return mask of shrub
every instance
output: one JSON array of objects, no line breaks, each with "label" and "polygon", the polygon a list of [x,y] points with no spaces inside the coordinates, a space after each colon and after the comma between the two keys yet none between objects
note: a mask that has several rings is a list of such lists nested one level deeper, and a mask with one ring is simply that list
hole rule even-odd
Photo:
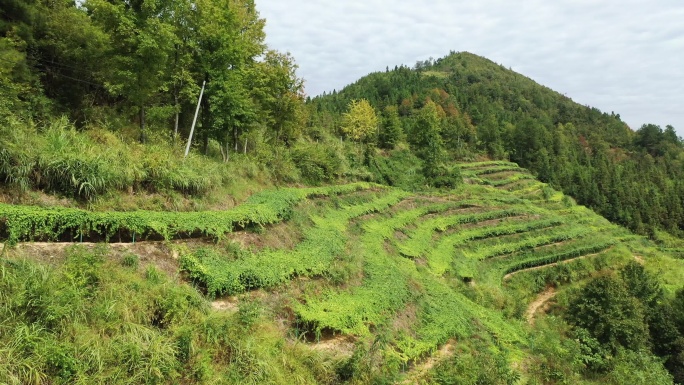
[{"label": "shrub", "polygon": [[316,184],[323,182],[331,182],[340,175],[341,171],[342,161],[337,156],[333,149],[327,146],[315,143],[302,142],[293,148],[292,153],[292,159],[299,170],[304,180],[309,183]]}]

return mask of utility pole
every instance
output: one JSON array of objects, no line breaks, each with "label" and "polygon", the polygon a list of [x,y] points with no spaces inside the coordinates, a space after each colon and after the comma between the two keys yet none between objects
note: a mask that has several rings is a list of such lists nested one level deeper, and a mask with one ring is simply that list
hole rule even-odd
[{"label": "utility pole", "polygon": [[205,88],[206,80],[204,80],[202,85],[201,92],[199,96],[196,110],[190,132],[185,152],[184,158],[187,158],[190,148],[197,119],[203,94]]}]

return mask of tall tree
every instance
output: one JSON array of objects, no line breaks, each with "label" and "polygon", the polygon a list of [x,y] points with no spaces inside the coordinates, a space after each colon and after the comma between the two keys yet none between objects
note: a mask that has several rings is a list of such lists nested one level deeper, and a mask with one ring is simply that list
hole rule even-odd
[{"label": "tall tree", "polygon": [[386,106],[383,110],[382,114],[379,141],[380,148],[391,149],[402,140],[403,132],[397,106]]},{"label": "tall tree", "polygon": [[112,95],[124,98],[130,105],[138,110],[140,129],[140,141],[145,142],[145,110],[168,82],[168,72],[170,57],[174,49],[176,37],[173,32],[173,26],[168,22],[171,0],[137,0],[133,1],[113,0],[87,0],[84,5],[91,12],[94,22],[101,27],[111,37],[111,51],[108,56],[107,69],[103,75],[106,87]]},{"label": "tall tree", "polygon": [[364,141],[368,140],[375,135],[378,128],[378,119],[374,109],[366,99],[354,100],[350,101],[347,112],[343,113],[341,130],[346,136],[355,141]]},{"label": "tall tree", "polygon": [[591,281],[575,296],[571,299],[568,309],[567,315],[572,323],[587,330],[600,342],[607,345],[616,350],[620,347],[636,350],[645,346],[647,333],[644,318],[643,308],[637,299],[631,296],[621,280],[611,276],[602,276]]},{"label": "tall tree", "polygon": [[256,117],[256,108],[249,88],[249,70],[255,63],[257,58],[264,53],[264,20],[260,18],[253,0],[199,0],[196,4],[199,21],[197,34],[198,44],[197,55],[198,77],[207,81],[206,101],[203,109],[205,116],[200,132],[205,140],[211,135],[224,142],[227,151],[232,141],[237,151],[237,140],[241,133],[247,130]]},{"label": "tall tree", "polygon": [[297,67],[292,56],[288,53],[281,53],[273,50],[269,50],[264,54],[263,59],[257,62],[250,72],[251,76],[250,86],[251,92],[259,106],[260,114],[265,121],[264,123],[274,132],[276,143],[281,142],[289,144],[300,135],[304,120],[305,113],[304,108],[303,80],[297,77],[296,71]]},{"label": "tall tree", "polygon": [[440,177],[443,173],[443,163],[445,159],[446,153],[443,140],[441,134],[441,123],[443,112],[434,102],[428,101],[422,109],[417,114],[412,134],[413,138],[413,143],[416,148],[416,152],[419,158],[423,159],[423,173],[428,179]]}]

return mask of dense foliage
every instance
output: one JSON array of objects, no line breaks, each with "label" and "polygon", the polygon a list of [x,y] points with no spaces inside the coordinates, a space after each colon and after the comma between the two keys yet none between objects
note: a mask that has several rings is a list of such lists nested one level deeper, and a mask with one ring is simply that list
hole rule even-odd
[{"label": "dense foliage", "polygon": [[[1,210],[14,238],[49,238],[86,226],[89,236],[107,237],[115,227],[150,237],[216,237],[214,241],[129,242],[110,247],[86,245],[68,249],[23,244],[15,249],[6,246],[0,261],[0,357],[15,357],[0,361],[0,381],[10,383],[221,383],[338,383],[514,384],[522,380],[531,383],[618,383],[668,384],[681,375],[681,292],[666,292],[679,287],[684,264],[654,250],[654,244],[621,228],[534,179],[524,169],[502,161],[456,164],[455,168],[471,182],[445,193],[407,191],[365,183],[309,188],[278,188],[257,193],[232,210],[209,212],[92,212],[81,210],[4,205]],[[527,302],[551,285],[568,292],[558,300],[561,317],[545,317]],[[43,248],[50,252],[50,267],[24,257],[39,259]],[[673,275],[662,275],[662,284],[654,278],[653,269],[665,269]],[[551,324],[532,325],[529,316]],[[647,268],[632,261],[637,252]],[[208,309],[202,292],[218,311]]]},{"label": "dense foliage", "polygon": [[13,0],[2,6],[0,21],[0,117],[4,124],[10,116],[43,120],[55,114],[66,114],[80,126],[95,124],[116,129],[135,115],[139,128],[138,137],[142,143],[148,138],[150,129],[166,131],[169,138],[190,126],[202,83],[207,81],[198,133],[206,145],[210,137],[223,143],[225,157],[252,131],[261,128],[267,130],[274,144],[290,140],[299,128],[302,105],[302,81],[295,76],[296,66],[291,56],[268,49],[264,43],[264,20],[260,18],[253,0],[189,1],[182,0],[129,2],[93,0],[81,2]]},{"label": "dense foliage", "polygon": [[124,239],[133,241],[151,238],[172,239],[180,236],[185,237],[200,235],[219,239],[236,228],[258,227],[279,222],[289,217],[294,205],[310,196],[326,196],[361,189],[369,189],[370,185],[361,183],[347,185],[304,189],[284,189],[264,192],[254,195],[243,204],[233,209],[225,211],[165,212],[142,211],[126,212],[96,212],[62,207],[44,208],[31,206],[11,205],[0,203],[0,234],[11,244],[21,240],[74,240],[93,239],[97,240]]}]

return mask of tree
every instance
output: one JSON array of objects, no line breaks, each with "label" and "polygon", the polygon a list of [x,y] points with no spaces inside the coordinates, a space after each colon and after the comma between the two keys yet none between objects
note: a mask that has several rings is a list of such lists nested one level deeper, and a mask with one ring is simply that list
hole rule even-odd
[{"label": "tree", "polygon": [[441,136],[441,119],[438,107],[434,102],[428,101],[422,109],[418,112],[413,131],[413,142],[415,146],[418,157],[422,159],[424,163],[424,173],[427,178],[433,178],[439,175],[441,167],[446,155],[443,140]]},{"label": "tree", "polygon": [[653,275],[646,271],[644,267],[635,261],[630,261],[625,267],[620,270],[620,276],[625,283],[626,288],[631,295],[639,300],[648,310],[647,315],[653,314],[659,302],[664,296],[663,291],[658,281]]},{"label": "tree", "polygon": [[378,128],[378,119],[374,109],[366,99],[359,100],[352,100],[348,106],[348,111],[343,114],[341,130],[346,136],[355,141],[365,141],[370,139],[376,132]]},{"label": "tree", "polygon": [[645,346],[647,339],[647,329],[644,320],[643,307],[637,299],[631,296],[621,280],[612,276],[601,276],[591,281],[570,299],[567,315],[571,323],[587,330],[601,343],[610,346],[615,352],[620,347],[637,350]]},{"label": "tree", "polygon": [[664,137],[661,127],[653,124],[645,124],[636,131],[635,144],[644,149],[653,156],[661,155],[662,153],[661,142],[663,141]]},{"label": "tree", "polygon": [[403,132],[400,119],[399,118],[398,108],[395,106],[388,106],[383,109],[381,124],[379,139],[379,146],[386,149],[392,149],[398,142],[402,140]]},{"label": "tree", "polygon": [[87,0],[85,6],[91,13],[93,21],[103,29],[111,38],[111,50],[108,55],[107,69],[103,75],[105,87],[113,96],[125,98],[131,105],[139,110],[140,141],[145,142],[145,111],[155,97],[168,82],[169,59],[173,51],[176,38],[173,32],[173,28],[166,18],[169,12],[170,0],[125,1]]},{"label": "tree", "polygon": [[304,109],[303,79],[297,77],[296,73],[297,67],[292,56],[288,53],[284,54],[273,50],[268,50],[261,61],[257,62],[252,71],[251,89],[260,110],[262,118],[268,127],[275,132],[276,142],[290,143],[300,135],[300,130],[303,125]]},{"label": "tree", "polygon": [[226,150],[224,155],[227,159],[231,136],[236,152],[238,147],[238,138],[257,120],[257,108],[250,90],[251,69],[255,66],[256,58],[264,53],[264,20],[260,18],[253,0],[199,0],[196,5],[198,14],[197,37],[197,78],[207,81],[206,98],[203,110],[204,116],[200,133],[206,143],[210,135],[224,142]]},{"label": "tree", "polygon": [[173,27],[175,38],[173,50],[169,65],[169,83],[166,87],[171,94],[174,119],[173,124],[174,140],[179,133],[180,115],[184,108],[191,112],[194,106],[201,89],[195,72],[197,69],[195,57],[198,47],[197,31],[199,19],[194,9],[194,3],[188,0],[174,0],[171,4],[171,11],[169,15],[169,22]]}]

